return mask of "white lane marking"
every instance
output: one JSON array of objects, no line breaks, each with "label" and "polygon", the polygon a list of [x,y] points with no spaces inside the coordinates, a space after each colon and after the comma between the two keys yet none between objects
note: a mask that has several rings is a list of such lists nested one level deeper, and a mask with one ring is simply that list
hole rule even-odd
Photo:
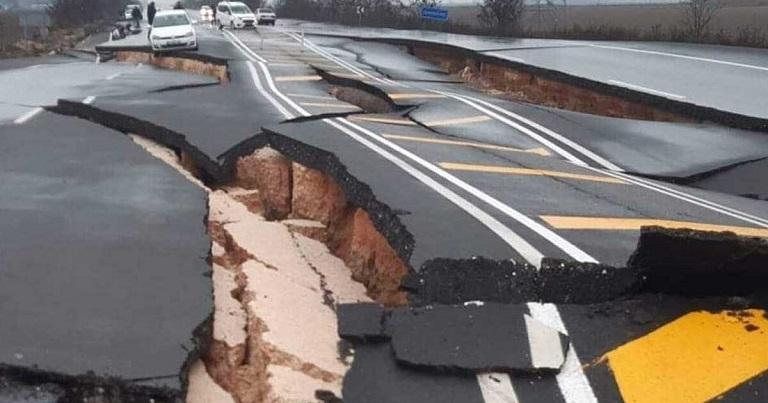
[{"label": "white lane marking", "polygon": [[248,61],[247,64],[254,83],[257,89],[262,95],[265,98],[283,114],[287,119],[293,119],[295,116],[291,113],[281,104],[265,90],[259,78],[258,73],[256,69],[253,64],[253,61]]},{"label": "white lane marking", "polygon": [[[468,203],[466,208],[470,208],[473,213],[483,216],[487,216],[490,222],[499,222],[483,211],[438,183],[431,178],[395,156],[352,131],[329,119],[324,119],[323,121],[337,128],[362,144],[368,147],[378,153],[421,181],[434,189],[435,187],[444,189],[443,193],[437,190],[435,190],[447,197],[456,195],[454,200],[448,199],[455,203],[459,201]],[[522,243],[529,246],[533,253],[537,255],[527,257],[521,253],[524,258],[538,267],[540,263],[542,254],[532,246],[513,232],[500,223],[499,224],[500,228],[496,229],[489,227],[494,233],[501,236],[501,239],[508,243],[510,239],[500,235],[497,230],[507,230],[515,237],[519,238]],[[372,138],[380,142],[389,143],[390,148],[396,147],[397,151],[409,153],[408,158],[415,157],[417,162],[421,161],[429,165],[432,165],[427,163],[411,153],[363,128],[341,118],[337,118],[336,120],[349,126],[359,128],[365,134],[373,135]],[[589,394],[591,394],[591,400],[585,398],[584,402],[592,402],[596,400],[590,386],[583,373],[578,359],[575,355],[575,351],[571,345],[569,356],[574,358],[566,359],[566,363],[573,361],[575,359],[576,368],[573,370],[579,373],[586,382],[586,386]],[[573,245],[573,250],[566,251],[574,258],[578,260],[582,257],[587,257],[581,261],[589,261],[596,262],[596,260]],[[516,403],[517,399],[510,381],[509,386],[506,391],[505,400],[492,400],[491,403],[501,402],[512,403]],[[563,395],[585,394],[584,387],[577,391],[562,390]],[[308,113],[289,99],[282,97],[300,113]],[[541,227],[545,231],[567,243],[567,241],[545,228]],[[271,85],[271,77],[266,69],[266,78]],[[558,319],[557,309],[553,304],[552,308]],[[511,208],[491,198],[494,201],[504,207],[511,209]],[[504,376],[509,377],[507,374],[492,374],[495,376]],[[561,388],[571,385],[559,383]],[[565,327],[561,321],[558,330]],[[526,219],[538,225],[527,217],[523,216]],[[453,176],[444,172],[443,174],[451,177]],[[549,237],[544,237],[553,242],[555,242]],[[463,183],[456,178],[453,178],[458,182]],[[459,206],[466,211],[465,207]],[[488,223],[481,221],[487,226]],[[491,197],[486,195],[489,199]],[[477,192],[482,193],[475,189]],[[501,393],[499,389],[497,389]]]},{"label": "white lane marking", "polygon": [[768,67],[765,67],[747,64],[714,59],[684,55],[665,52],[654,51],[621,47],[604,45],[590,44],[589,46],[591,47],[616,50],[657,55],[692,60],[727,65],[737,67],[759,70],[764,71],[768,71]]},{"label": "white lane marking", "polygon": [[23,124],[31,119],[38,114],[43,111],[43,107],[35,107],[29,111],[18,117],[18,118],[13,121],[14,124]]},{"label": "white lane marking", "polygon": [[524,315],[527,336],[529,342],[532,364],[534,369],[539,368],[559,368],[564,362],[564,358],[561,344],[560,334],[552,328],[534,319],[528,315]]},{"label": "white lane marking", "polygon": [[112,80],[121,75],[122,73],[123,72],[119,72],[114,74],[113,74],[107,77],[106,76],[106,80]]},{"label": "white lane marking", "polygon": [[90,104],[97,98],[94,96],[88,96],[81,102],[84,104]]},{"label": "white lane marking", "polygon": [[[563,365],[555,377],[566,403],[597,403],[597,399],[587,377],[584,372],[576,351],[571,343]],[[548,326],[567,335],[567,331],[555,305],[550,303],[541,303],[531,302],[527,304],[533,318]]]},{"label": "white lane marking", "polygon": [[[594,258],[550,229],[504,203],[429,162],[400,146],[361,126],[342,118],[337,118],[336,120],[382,144],[413,161],[430,171],[487,203],[509,217],[533,231],[553,244],[576,260],[582,262],[597,262]],[[512,240],[517,246],[516,250],[532,264],[539,267],[542,255],[516,233]],[[288,104],[305,116],[310,116],[308,112],[280,92],[272,81],[271,76],[264,63],[259,63],[270,89]]]},{"label": "white lane marking", "polygon": [[141,63],[136,63],[138,64],[134,67],[137,69],[142,67],[143,65],[143,63],[139,62]]},{"label": "white lane marking", "polygon": [[525,134],[564,158],[578,165],[587,166],[585,162],[575,156],[537,133],[490,110],[485,108],[470,100],[462,97],[445,92],[436,90],[434,91],[466,104],[483,113]]},{"label": "white lane marking", "polygon": [[240,48],[242,53],[243,51],[247,55],[249,55],[259,61],[265,63],[268,61],[263,58],[250,49],[247,45],[242,42],[235,34],[230,32],[226,29],[222,31],[226,36],[230,38],[236,42],[236,47]]},{"label": "white lane marking", "polygon": [[[513,112],[484,100],[463,95],[457,95],[458,97],[470,99],[477,103],[504,114],[541,132],[578,152],[605,168],[612,171],[623,172],[624,170],[620,167],[570,139],[531,120]],[[562,154],[561,155],[567,159],[580,165],[588,165],[582,160],[576,158],[577,161],[573,161]],[[542,137],[537,135],[530,136],[530,130],[525,130],[524,133],[535,139]],[[558,149],[562,150],[560,147],[554,146]]]},{"label": "white lane marking", "polygon": [[510,377],[507,373],[482,373],[476,375],[483,399],[487,403],[520,403],[514,389]]},{"label": "white lane marking", "polygon": [[610,79],[608,82],[619,86],[643,92],[654,95],[677,99],[681,100],[686,98],[685,96],[667,92],[654,89],[634,84],[628,83],[622,81]]},{"label": "white lane marking", "polygon": [[765,228],[768,228],[768,220],[749,214],[743,212],[739,210],[718,204],[705,199],[694,196],[684,192],[637,177],[625,174],[615,173],[590,167],[587,168],[628,182],[636,185],[671,197],[733,218]]}]

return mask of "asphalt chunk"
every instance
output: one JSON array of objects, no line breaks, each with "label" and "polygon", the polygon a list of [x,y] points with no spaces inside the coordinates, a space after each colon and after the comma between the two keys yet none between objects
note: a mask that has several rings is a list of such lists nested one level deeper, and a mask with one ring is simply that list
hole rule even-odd
[{"label": "asphalt chunk", "polygon": [[391,337],[391,345],[397,361],[401,364],[439,371],[476,372],[556,372],[562,365],[568,349],[569,342],[566,336],[527,315],[527,306],[523,304],[510,305],[491,303],[481,305],[447,306],[401,309],[392,312],[392,316],[387,322],[387,330]]},{"label": "asphalt chunk", "polygon": [[764,292],[764,286],[768,280],[768,242],[758,238],[741,237],[729,232],[708,232],[683,229],[668,229],[660,227],[642,227],[637,248],[629,260],[628,266],[641,272],[645,279],[643,291],[695,296],[730,295],[745,295],[756,292]]},{"label": "asphalt chunk", "polygon": [[338,333],[341,338],[356,342],[373,342],[382,340],[384,337],[384,327],[385,309],[380,305],[371,303],[367,304],[342,304],[337,306],[338,328]]}]

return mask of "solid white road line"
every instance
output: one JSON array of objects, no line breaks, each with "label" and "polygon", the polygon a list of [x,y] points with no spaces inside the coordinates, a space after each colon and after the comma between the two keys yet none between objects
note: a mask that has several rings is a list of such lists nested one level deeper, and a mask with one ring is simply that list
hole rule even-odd
[{"label": "solid white road line", "polygon": [[106,77],[106,80],[112,80],[121,75],[123,73],[121,72],[110,75],[111,76]]},{"label": "solid white road line", "polygon": [[[568,138],[541,125],[527,118],[494,104],[481,99],[464,95],[457,95],[461,98],[466,98],[505,115],[531,127],[569,147],[603,167],[612,171],[623,172],[622,168]],[[588,165],[583,160],[577,159],[581,162],[575,162],[580,165]],[[529,129],[523,132],[529,134]]]},{"label": "solid white road line", "polygon": [[625,181],[633,184],[668,196],[721,214],[749,223],[762,227],[768,228],[768,220],[741,211],[736,209],[721,205],[717,203],[701,198],[689,194],[639,177],[618,173],[613,173],[608,171],[587,167],[587,168]]},{"label": "solid white road line", "polygon": [[261,82],[257,71],[253,64],[253,61],[248,61],[247,64],[255,86],[261,95],[266,99],[282,114],[288,119],[292,119],[296,117],[266,91]]},{"label": "solid white road line", "polygon": [[572,154],[535,132],[492,111],[467,98],[441,91],[434,90],[436,92],[466,104],[483,113],[511,127],[533,139],[562,157],[578,165],[587,166],[588,164]]},{"label": "solid white road line", "polygon": [[38,114],[43,111],[43,107],[35,107],[29,111],[18,117],[18,118],[13,121],[14,124],[23,124],[31,119]]},{"label": "solid white road line", "polygon": [[[585,375],[580,361],[572,343],[571,343],[563,365],[555,377],[566,403],[597,403],[597,399],[587,377]],[[548,303],[538,303],[532,302],[527,304],[533,318],[548,326],[567,335],[567,331],[555,305]]]},{"label": "solid white road line", "polygon": [[768,71],[768,67],[765,67],[734,62],[715,59],[691,56],[684,55],[665,52],[654,51],[630,48],[604,45],[590,44],[589,46],[591,47],[616,50],[631,52],[650,54],[670,57],[720,64],[743,68],[753,69],[763,71]]},{"label": "solid white road line", "polygon": [[514,389],[510,377],[507,373],[481,373],[476,376],[484,402],[489,403],[520,403]]},{"label": "solid white road line", "polygon": [[677,99],[681,100],[686,98],[685,96],[671,93],[650,88],[617,80],[610,79],[608,82],[619,86],[655,95],[671,98]]},{"label": "solid white road line", "polygon": [[[563,353],[560,348],[561,344],[560,333],[554,332],[552,328],[534,319],[530,316],[524,315],[526,330],[530,348],[531,358],[533,368],[558,368],[564,361]],[[557,349],[552,347],[557,345]]]},{"label": "solid white road line", "polygon": [[[325,119],[323,121],[338,129],[388,160],[445,197],[480,221],[516,250],[527,260],[538,267],[543,255],[530,244],[508,228],[483,211],[396,156],[342,125],[350,126],[408,157],[436,173],[455,184],[463,184],[462,188],[473,190],[472,194],[476,196],[483,195],[482,199],[498,209],[521,216],[517,219],[522,219],[538,228],[538,233],[565,250],[573,258],[581,261],[596,262],[596,260],[553,232],[502,203],[447,173],[389,141],[369,131],[342,118],[337,118],[333,120]],[[583,373],[574,348],[571,344],[566,364],[575,365],[570,371],[577,373],[573,377],[581,377],[586,383],[586,388],[578,382],[562,383],[558,380],[561,389],[565,387],[578,386],[579,390],[562,390],[563,395],[574,396],[586,396],[583,402],[590,403],[596,400],[586,377]],[[494,388],[485,381],[496,382],[479,374],[478,379],[484,399],[488,395],[492,402],[517,403],[517,398],[512,387],[511,381],[507,384]],[[301,114],[309,114],[304,109],[277,91],[278,95]],[[275,88],[266,66],[260,63],[270,88]],[[565,328],[562,322],[549,322],[550,326],[559,330]],[[556,307],[552,305],[556,318],[560,319]],[[492,374],[491,376],[503,378],[507,374]],[[505,237],[502,233],[506,231],[510,232]],[[571,400],[567,403],[576,402],[580,400]],[[509,242],[516,242],[515,246]]]},{"label": "solid white road line", "polygon": [[88,96],[81,102],[84,104],[90,104],[97,98],[94,96]]}]

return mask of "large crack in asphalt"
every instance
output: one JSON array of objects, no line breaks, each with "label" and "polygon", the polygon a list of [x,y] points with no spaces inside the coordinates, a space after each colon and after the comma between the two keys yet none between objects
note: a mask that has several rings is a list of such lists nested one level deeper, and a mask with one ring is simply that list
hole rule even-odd
[{"label": "large crack in asphalt", "polygon": [[[479,300],[509,303],[532,301],[582,304],[611,301],[640,293],[658,293],[688,295],[746,295],[762,291],[756,285],[768,279],[761,268],[768,260],[768,248],[763,241],[752,241],[726,234],[704,234],[700,232],[644,228],[636,251],[625,268],[548,259],[538,268],[521,263],[476,257],[465,259],[432,259],[416,271],[408,263],[416,241],[399,219],[397,212],[376,199],[372,189],[349,173],[341,160],[332,153],[294,140],[275,131],[265,129],[213,159],[189,142],[183,134],[150,122],[77,102],[60,100],[57,105],[46,109],[52,112],[89,120],[126,134],[136,133],[171,149],[180,167],[212,189],[231,187],[252,188],[259,197],[256,202],[246,193],[231,192],[233,198],[243,197],[251,202],[242,204],[251,211],[258,210],[277,221],[286,219],[296,208],[292,205],[287,213],[278,208],[286,191],[292,204],[296,191],[296,171],[307,176],[305,199],[317,198],[317,183],[322,183],[324,198],[335,185],[343,196],[343,203],[337,200],[329,204],[340,205],[338,217],[327,221],[326,243],[354,270],[359,270],[356,280],[368,286],[368,295],[381,303],[396,305],[404,303],[398,296],[404,290],[412,305],[459,304]],[[211,229],[209,235],[224,252],[210,255],[209,260],[232,269],[238,286],[230,291],[247,316],[246,341],[229,347],[211,339],[211,317],[196,330],[200,348],[190,354],[185,364],[185,373],[207,348],[206,362],[216,382],[241,401],[257,401],[270,393],[266,374],[271,363],[301,371],[310,378],[326,382],[338,382],[334,373],[312,364],[264,339],[265,325],[253,305],[260,290],[248,288],[249,277],[263,275],[245,268],[250,264],[262,264],[267,272],[283,270],[284,266],[270,263],[238,243],[248,241],[239,231],[238,222],[216,221],[206,217]],[[662,262],[655,258],[666,246],[667,240],[676,241],[686,250],[685,256],[693,256],[716,245],[719,253],[700,269],[705,273],[693,290],[668,271],[679,269],[669,265],[674,256]],[[361,82],[317,71],[330,83],[339,87],[351,87],[386,104],[394,111],[405,110],[380,89]],[[343,234],[372,230],[384,241],[372,255],[354,256],[352,243]],[[385,253],[382,248],[390,248],[402,267],[394,273],[384,273],[387,290],[371,280],[377,269],[395,267],[370,259]],[[317,277],[321,304],[327,307],[333,299],[326,275],[303,254],[299,254],[310,269],[307,275]],[[49,374],[45,379],[53,379],[62,384],[81,385],[82,378],[64,379]],[[128,393],[126,387],[118,381],[109,385],[108,393]],[[273,150],[279,154],[266,159],[251,159],[262,150]],[[138,390],[136,397],[148,393],[163,397],[162,392],[151,388]],[[297,235],[289,230],[291,245],[299,247]],[[729,278],[729,287],[724,291],[714,286]],[[698,275],[697,263],[692,266],[686,274]],[[274,179],[283,175],[291,179],[277,184]],[[88,384],[91,389],[104,384],[100,381]],[[313,120],[330,117],[319,115],[308,119]]]}]

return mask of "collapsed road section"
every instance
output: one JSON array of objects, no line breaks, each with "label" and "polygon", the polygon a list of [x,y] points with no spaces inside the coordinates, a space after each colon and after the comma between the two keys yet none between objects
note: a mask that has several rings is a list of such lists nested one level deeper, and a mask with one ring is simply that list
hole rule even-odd
[{"label": "collapsed road section", "polygon": [[[359,402],[488,402],[701,401],[721,397],[758,402],[766,389],[766,334],[764,282],[765,241],[728,234],[643,227],[636,233],[590,235],[562,230],[578,247],[553,232],[558,223],[578,223],[578,217],[562,217],[568,208],[594,207],[610,199],[605,210],[654,217],[658,210],[696,214],[723,224],[701,228],[729,228],[762,237],[763,229],[743,227],[650,195],[600,171],[572,167],[541,146],[517,159],[510,146],[476,143],[468,150],[412,116],[406,98],[417,95],[340,82],[320,71],[320,77],[287,75],[273,82],[267,65],[227,59],[229,81],[219,86],[185,87],[147,94],[82,101],[61,100],[10,137],[20,154],[7,160],[6,175],[17,189],[0,199],[19,217],[5,233],[25,252],[9,277],[15,306],[33,306],[37,317],[22,310],[3,312],[8,318],[23,313],[21,325],[7,331],[19,340],[29,332],[44,334],[46,325],[29,318],[77,317],[75,330],[62,321],[53,322],[64,336],[84,334],[95,352],[70,344],[61,349],[67,354],[103,354],[87,364],[55,361],[56,356],[22,352],[3,358],[0,397],[17,395],[68,400],[230,402],[292,401]],[[446,173],[440,170],[502,162],[522,165],[509,170],[526,178],[514,182]],[[61,307],[29,290],[53,281],[72,283]],[[290,102],[286,87],[309,108],[354,109],[354,113],[312,114]],[[53,250],[60,261],[28,249],[39,240],[76,248]],[[271,107],[240,84],[268,86]],[[49,223],[83,224],[56,239]],[[162,320],[125,322],[137,313],[168,313]],[[423,148],[388,145],[384,139],[416,138]],[[140,363],[128,366],[108,355],[129,352]],[[500,214],[475,201],[475,197],[507,208]],[[55,162],[22,159],[41,150]],[[600,264],[580,247],[609,257]],[[645,198],[633,205],[619,198],[626,195]],[[688,360],[707,370],[685,372]],[[303,117],[283,121],[271,106],[288,118],[294,111]],[[393,120],[410,131],[392,134]],[[719,367],[733,369],[725,376],[711,377]],[[232,117],[224,126],[209,115]],[[164,67],[191,69],[186,62]],[[702,342],[690,342],[691,328]],[[521,195],[536,200],[523,206]],[[99,335],[100,324],[113,333]],[[230,102],[232,111],[215,107]],[[651,384],[655,393],[642,393]]]}]

